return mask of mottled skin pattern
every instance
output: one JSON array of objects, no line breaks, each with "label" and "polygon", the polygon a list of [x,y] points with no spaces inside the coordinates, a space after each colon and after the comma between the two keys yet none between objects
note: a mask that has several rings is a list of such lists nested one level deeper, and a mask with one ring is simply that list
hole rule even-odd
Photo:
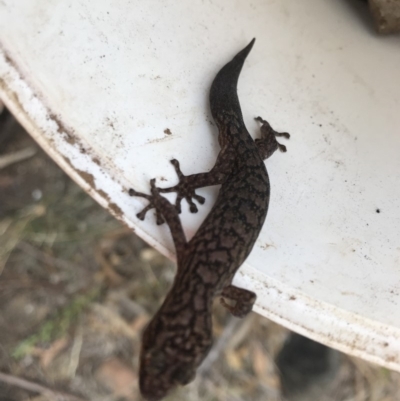
[{"label": "mottled skin pattern", "polygon": [[[287,133],[276,133],[267,122],[259,117],[255,119],[261,122],[261,139],[253,141],[244,124],[237,93],[237,81],[244,62],[254,43],[254,38],[251,43],[222,68],[215,78],[210,91],[210,102],[212,114],[219,130],[219,142],[221,149],[214,167],[210,172],[185,176],[181,173],[178,161],[171,161],[179,177],[179,184],[165,189],[155,187],[155,179],[151,180],[151,196],[130,189],[130,195],[143,197],[149,200],[149,205],[137,216],[143,220],[148,210],[155,207],[158,225],[166,221],[172,234],[176,250],[178,269],[173,285],[162,305],[144,331],[140,359],[140,388],[143,396],[150,401],[160,400],[177,384],[185,385],[193,380],[197,369],[207,354],[212,344],[212,331],[211,310],[215,296],[222,296],[221,301],[235,316],[242,317],[251,311],[256,298],[253,292],[238,288],[231,284],[234,275],[251,251],[262,227],[267,213],[270,195],[269,178],[263,161],[279,148],[286,152],[285,147],[276,141],[276,136],[290,137]],[[179,216],[181,200],[186,198],[193,213],[198,211],[192,199],[204,204],[204,198],[195,194],[195,188],[221,184],[217,199],[211,211],[193,238],[187,243]],[[161,196],[160,192],[178,192],[175,206]]]}]

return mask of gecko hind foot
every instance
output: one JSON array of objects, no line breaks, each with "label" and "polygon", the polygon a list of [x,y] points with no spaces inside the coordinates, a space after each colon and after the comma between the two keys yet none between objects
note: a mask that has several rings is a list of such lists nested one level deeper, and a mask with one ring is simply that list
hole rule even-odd
[{"label": "gecko hind foot", "polygon": [[290,134],[286,132],[279,132],[275,131],[267,121],[262,118],[262,117],[259,116],[254,119],[259,122],[260,122],[264,125],[277,137],[283,137],[287,139],[291,138],[290,137]]},{"label": "gecko hind foot", "polygon": [[261,138],[254,141],[258,147],[261,156],[264,160],[271,156],[278,148],[282,152],[286,152],[287,150],[285,145],[279,143],[276,139],[276,137],[282,137],[286,139],[290,139],[290,134],[286,132],[279,132],[275,131],[267,121],[260,117],[256,117],[255,120],[262,123],[261,130]]},{"label": "gecko hind foot", "polygon": [[201,196],[196,194],[194,189],[187,183],[187,177],[181,172],[179,161],[175,159],[173,159],[169,162],[173,165],[176,172],[179,180],[178,184],[172,187],[168,188],[157,188],[159,192],[163,193],[176,192],[177,196],[175,204],[178,213],[181,213],[181,202],[183,198],[188,202],[190,209],[190,213],[197,213],[198,209],[196,205],[193,201],[194,198],[199,204],[205,204],[205,198]]},{"label": "gecko hind foot", "polygon": [[[221,296],[224,297],[220,299],[221,304],[230,311],[233,316],[237,317],[242,318],[252,311],[253,306],[256,299],[256,294],[250,291],[230,285],[223,289]],[[232,305],[226,302],[224,298],[228,299],[236,303]]]},{"label": "gecko hind foot", "polygon": [[[165,221],[162,215],[158,210],[156,207],[154,199],[154,194],[152,195],[145,194],[137,191],[131,188],[128,192],[130,196],[135,196],[144,198],[148,200],[149,204],[140,212],[135,215],[141,220],[144,220],[147,213],[147,212],[153,208],[155,208],[156,212],[156,224],[159,225],[163,224]],[[155,186],[155,179],[151,179],[150,182],[152,193],[157,189]]]}]

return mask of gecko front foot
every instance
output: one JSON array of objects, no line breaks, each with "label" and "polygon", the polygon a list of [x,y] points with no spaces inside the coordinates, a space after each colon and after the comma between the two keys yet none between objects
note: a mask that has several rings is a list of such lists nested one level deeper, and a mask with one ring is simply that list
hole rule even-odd
[{"label": "gecko front foot", "polygon": [[204,204],[205,198],[195,193],[195,190],[191,184],[190,186],[190,176],[186,176],[181,172],[179,162],[175,158],[170,161],[173,166],[178,176],[179,182],[178,184],[172,187],[168,188],[158,188],[159,193],[163,193],[176,192],[177,196],[175,205],[178,213],[181,213],[181,202],[183,198],[187,201],[190,207],[190,213],[197,213],[198,209],[196,205],[193,201],[194,199],[201,204]]},{"label": "gecko front foot", "polygon": [[162,215],[157,207],[157,198],[161,195],[158,195],[158,189],[155,185],[155,178],[150,180],[151,191],[152,195],[145,194],[137,191],[133,189],[129,189],[129,195],[134,196],[141,197],[147,199],[149,203],[142,211],[136,214],[136,215],[140,220],[144,220],[146,214],[150,209],[155,208],[156,210],[156,221],[158,226],[164,223],[164,219]]},{"label": "gecko front foot", "polygon": [[287,139],[290,139],[290,134],[286,132],[280,133],[274,130],[268,122],[260,117],[256,117],[255,120],[262,123],[261,130],[261,139],[256,139],[255,142],[258,146],[261,157],[265,160],[274,153],[277,148],[282,152],[286,152],[286,146],[279,143],[276,139],[276,137],[283,137]]}]

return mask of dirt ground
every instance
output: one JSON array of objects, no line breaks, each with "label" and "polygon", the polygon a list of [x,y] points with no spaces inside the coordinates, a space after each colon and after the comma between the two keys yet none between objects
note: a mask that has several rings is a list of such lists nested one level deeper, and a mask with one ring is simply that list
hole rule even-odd
[{"label": "dirt ground", "polygon": [[[161,302],[174,277],[175,266],[147,245],[99,206],[58,168],[7,112],[0,113],[0,401],[45,400],[94,400],[98,401],[141,400],[137,385],[140,333]],[[215,344],[193,383],[172,393],[168,400],[237,401],[284,400],[276,359],[288,336],[288,330],[254,313],[242,320],[235,319],[216,303],[214,317]],[[400,374],[327,349],[334,363],[328,374],[320,375],[315,371],[312,379],[300,378],[304,385],[287,396],[290,400],[379,401],[400,400]],[[303,364],[308,355],[299,356],[296,376],[318,370],[316,366]]]}]

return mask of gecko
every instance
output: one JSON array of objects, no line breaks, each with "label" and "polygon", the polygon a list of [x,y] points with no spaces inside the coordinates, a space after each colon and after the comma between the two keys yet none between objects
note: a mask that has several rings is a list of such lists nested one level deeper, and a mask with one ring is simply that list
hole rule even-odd
[{"label": "gecko", "polygon": [[[136,216],[143,221],[148,210],[155,208],[157,224],[167,223],[173,239],[177,257],[177,271],[173,284],[161,306],[143,332],[140,359],[139,387],[144,398],[150,401],[160,400],[172,389],[178,385],[185,385],[193,380],[197,369],[208,353],[212,344],[212,306],[214,298],[219,297],[222,304],[236,317],[243,317],[251,311],[256,298],[256,293],[232,285],[232,279],[251,251],[266,218],[270,196],[270,183],[264,161],[278,149],[285,152],[287,147],[277,142],[276,137],[290,138],[288,133],[277,133],[261,116],[255,119],[261,123],[261,138],[253,140],[245,126],[237,93],[237,82],[245,60],[253,46],[255,38],[218,72],[211,86],[209,98],[212,116],[218,128],[218,141],[221,148],[213,168],[208,172],[184,176],[176,159],[170,160],[179,178],[178,184],[167,188],[156,187],[155,179],[150,180],[151,191],[150,195],[130,189],[129,194],[147,199],[150,203]],[[194,192],[198,188],[221,184],[215,204],[191,240],[187,241],[179,215],[181,211],[181,200],[186,199],[193,214],[199,210],[193,200],[202,205],[206,199]],[[171,204],[161,193],[177,192],[176,204]]]}]

